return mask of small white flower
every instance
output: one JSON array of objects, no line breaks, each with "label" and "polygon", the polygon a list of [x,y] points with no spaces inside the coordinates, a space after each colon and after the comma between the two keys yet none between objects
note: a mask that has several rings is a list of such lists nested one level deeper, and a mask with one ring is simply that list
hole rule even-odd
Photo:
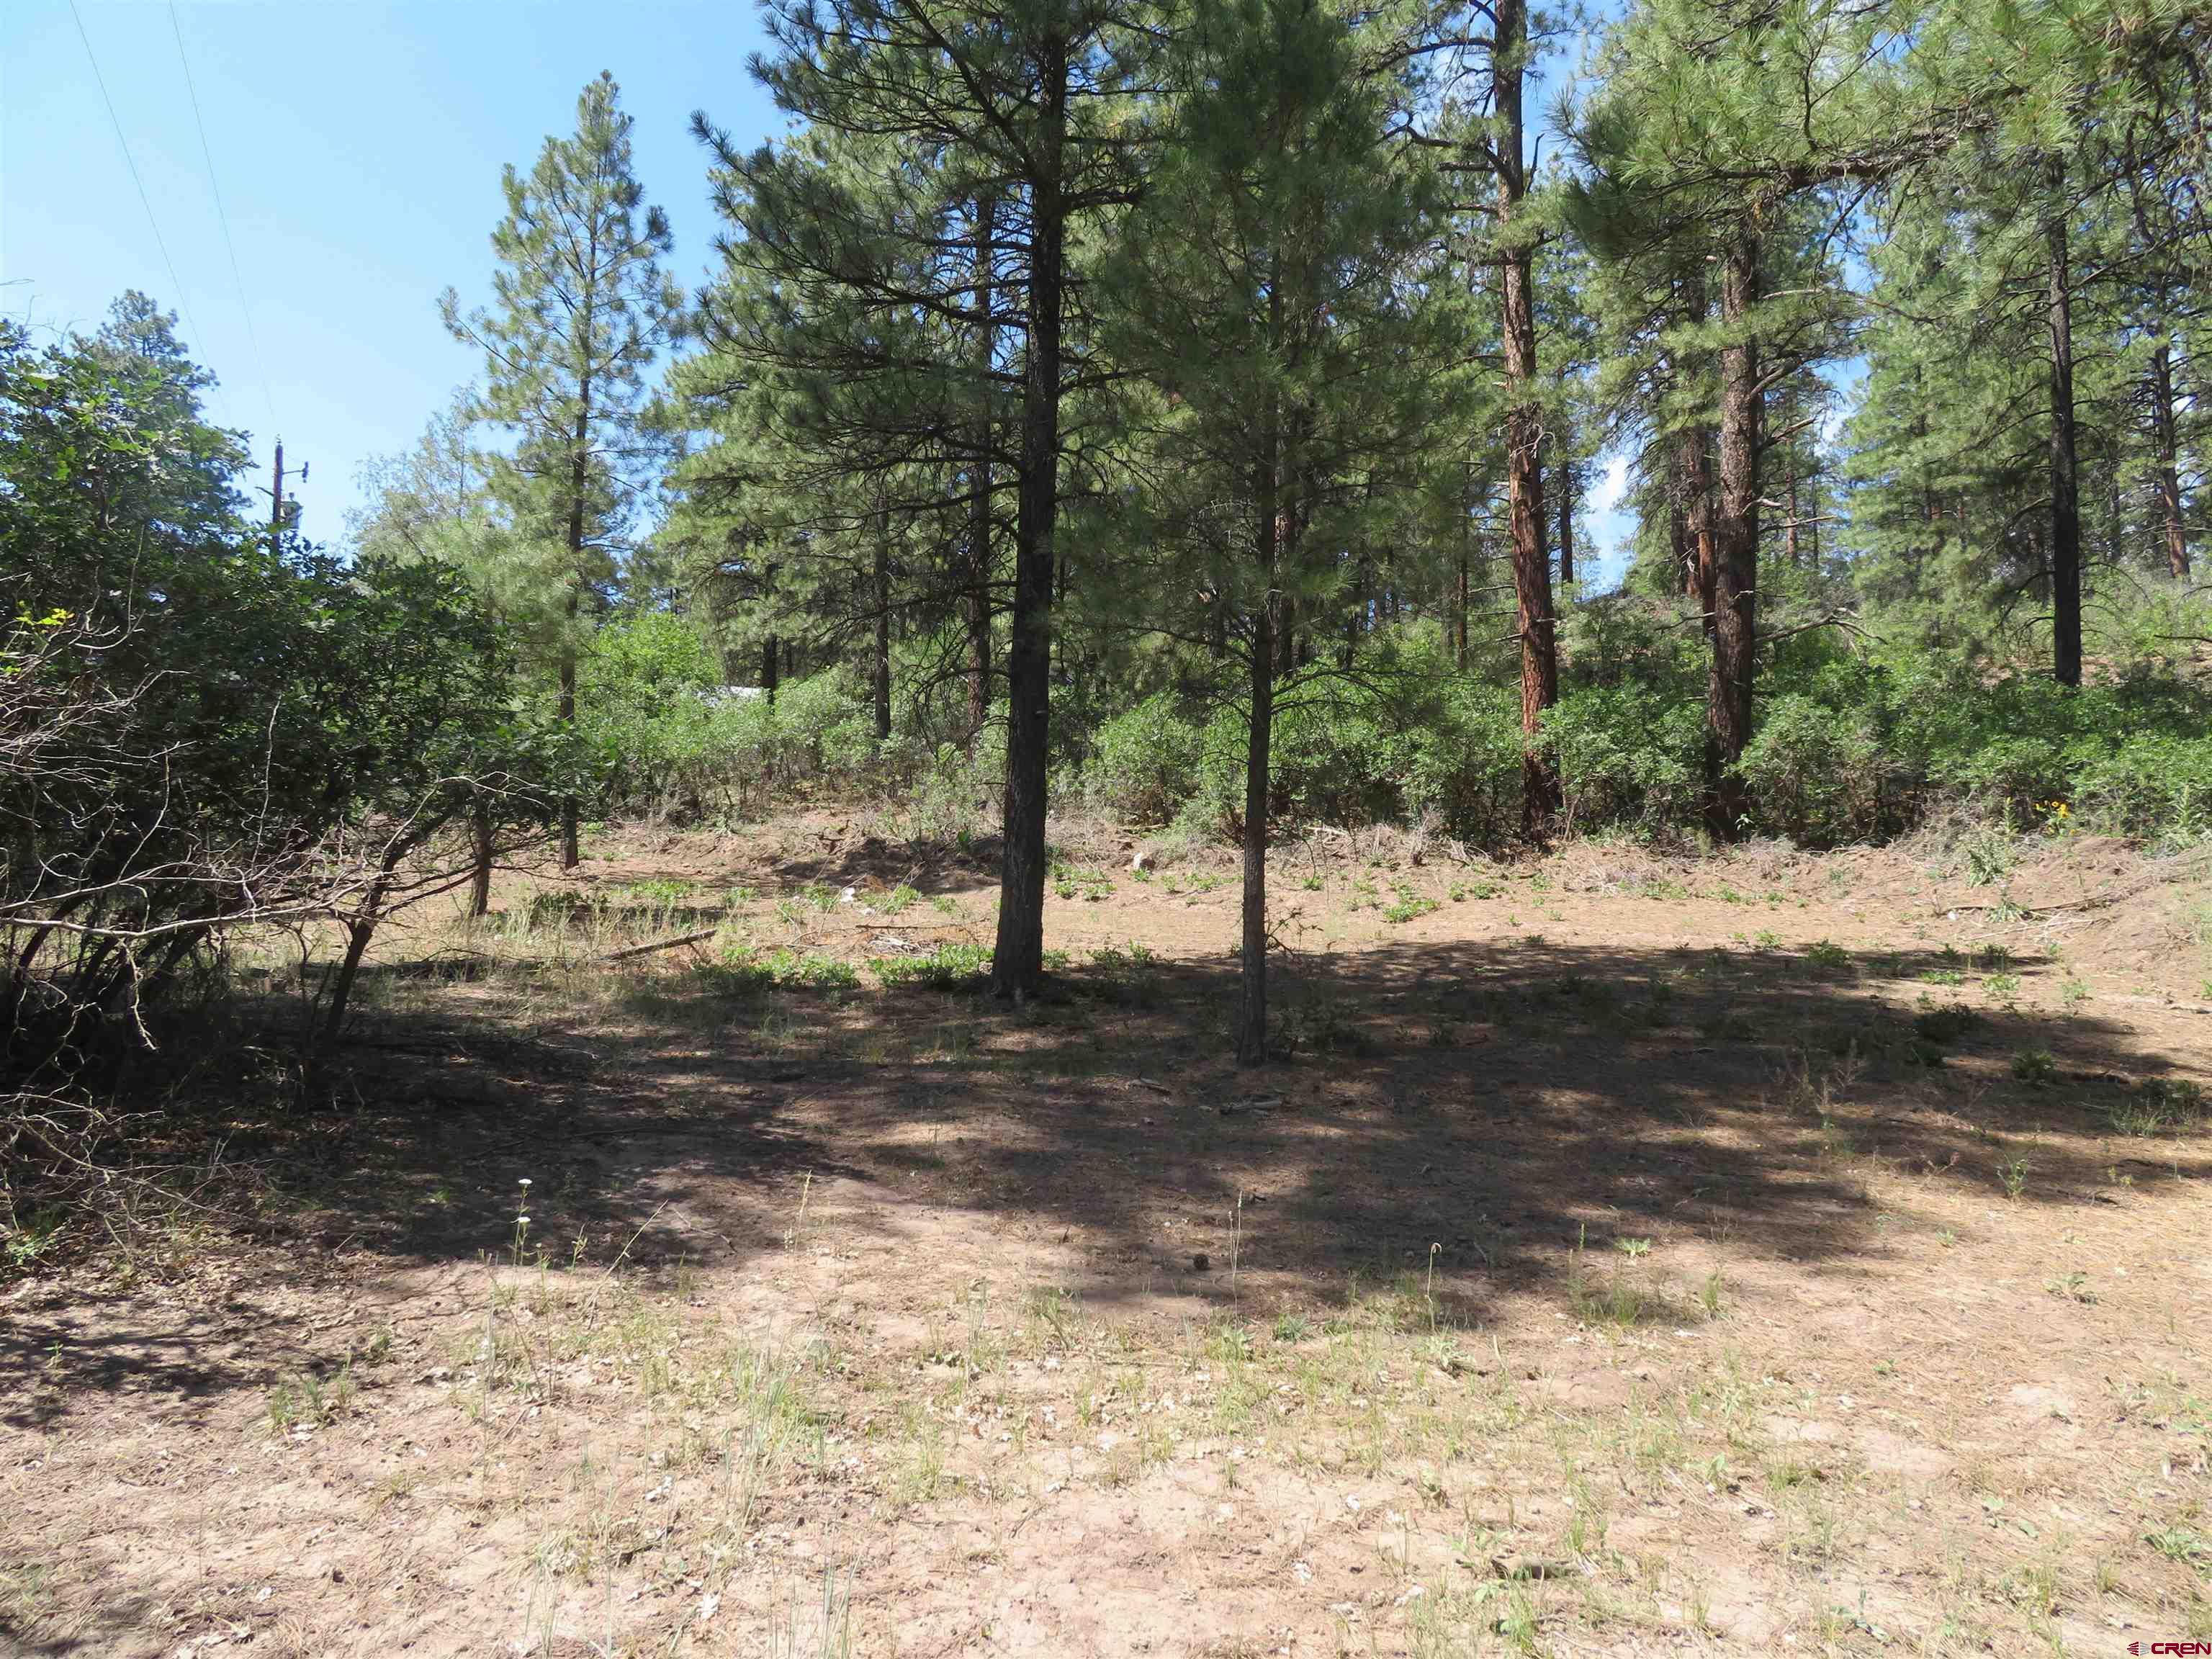
[{"label": "small white flower", "polygon": [[532,1178],[523,1177],[519,1179],[519,1184],[526,1188],[532,1184]]}]

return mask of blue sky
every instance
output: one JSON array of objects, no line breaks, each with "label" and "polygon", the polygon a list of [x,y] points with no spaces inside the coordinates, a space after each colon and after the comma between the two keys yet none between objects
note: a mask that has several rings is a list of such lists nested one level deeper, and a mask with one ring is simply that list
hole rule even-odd
[{"label": "blue sky", "polygon": [[[310,461],[306,527],[318,539],[337,535],[363,459],[407,447],[477,363],[439,325],[435,296],[450,283],[469,301],[487,290],[502,163],[528,163],[546,132],[571,126],[577,91],[602,69],[614,73],[635,124],[635,164],[652,199],[667,208],[677,240],[672,268],[689,289],[706,274],[711,232],[702,155],[687,131],[694,108],[744,137],[764,137],[782,121],[744,69],[761,37],[750,4],[484,0],[385,4],[362,0],[179,0],[173,16],[164,0],[76,0],[76,9],[152,210],[141,204],[68,0],[9,0],[0,6],[0,312],[46,333],[96,326],[116,293],[137,286],[179,313],[187,344],[221,376],[211,413],[250,432],[264,469],[274,437],[285,439],[288,469]],[[238,259],[236,279],[216,204],[217,186]],[[204,120],[215,186],[195,123],[191,89]]]},{"label": "blue sky", "polygon": [[[487,291],[502,163],[527,164],[546,133],[570,126],[577,90],[603,69],[615,75],[635,125],[635,164],[650,198],[667,209],[677,242],[672,270],[690,289],[707,275],[712,232],[703,156],[687,130],[694,108],[749,141],[781,130],[781,119],[744,68],[763,37],[747,0],[25,0],[0,3],[0,311],[45,337],[97,325],[113,295],[136,286],[178,313],[187,344],[220,377],[211,415],[252,434],[261,468],[281,435],[290,469],[308,461],[305,528],[318,540],[338,535],[365,459],[406,447],[477,364],[438,324],[435,296],[450,284],[470,303]],[[1628,526],[1604,511],[1619,483],[1608,476],[1584,516],[1585,535],[1616,543]]]}]

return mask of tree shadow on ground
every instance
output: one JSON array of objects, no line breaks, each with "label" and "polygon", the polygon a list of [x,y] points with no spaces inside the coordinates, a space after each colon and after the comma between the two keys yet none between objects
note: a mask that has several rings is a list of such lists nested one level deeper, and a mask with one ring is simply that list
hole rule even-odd
[{"label": "tree shadow on ground", "polygon": [[[1473,945],[1414,943],[1287,961],[1277,976],[1279,1061],[1244,1073],[1226,1060],[1235,966],[1103,951],[1030,1006],[997,1005],[974,990],[738,991],[711,969],[635,974],[615,999],[548,1016],[491,987],[433,992],[353,1042],[330,1108],[307,1115],[223,1103],[229,1156],[258,1170],[265,1229],[314,1248],[398,1266],[471,1262],[508,1249],[526,1194],[532,1238],[560,1261],[580,1238],[594,1261],[738,1266],[782,1241],[803,1191],[895,1255],[900,1215],[968,1213],[1064,1246],[1063,1287],[1094,1303],[1133,1303],[1156,1293],[1325,1306],[1439,1264],[1454,1318],[1480,1322],[1505,1293],[1569,1293],[1583,1252],[1656,1236],[1725,1238],[1732,1254],[1849,1273],[1853,1258],[1887,1249],[1865,1182],[1878,1164],[2049,1207],[2112,1202],[2122,1175],[2139,1190],[2208,1172],[2203,1136],[2120,1137],[2112,1115],[2164,1086],[2177,1061],[2100,1014],[2033,1015],[1923,975],[1955,979],[1948,957],[1556,945],[1529,939]],[[29,1326],[0,1336],[0,1384],[195,1394],[240,1362],[195,1352],[187,1336],[46,1350]]]},{"label": "tree shadow on ground", "polygon": [[[157,1610],[153,1598],[141,1594],[112,1593],[103,1597],[92,1617],[75,1621],[65,1633],[38,1636],[8,1607],[0,1605],[0,1650],[19,1659],[60,1659],[64,1656],[144,1650],[143,1633],[155,1626]],[[31,1567],[9,1569],[16,1574],[28,1574]],[[0,1551],[0,1566],[7,1563],[6,1554]]]},{"label": "tree shadow on ground", "polygon": [[158,1326],[143,1322],[143,1308],[127,1295],[76,1291],[66,1298],[24,1305],[0,1329],[0,1422],[20,1430],[37,1430],[65,1414],[71,1395],[80,1390],[134,1395],[194,1414],[239,1386],[266,1387],[289,1372],[317,1376],[327,1363],[283,1341],[271,1342],[265,1322],[240,1315],[236,1304],[167,1302]]}]

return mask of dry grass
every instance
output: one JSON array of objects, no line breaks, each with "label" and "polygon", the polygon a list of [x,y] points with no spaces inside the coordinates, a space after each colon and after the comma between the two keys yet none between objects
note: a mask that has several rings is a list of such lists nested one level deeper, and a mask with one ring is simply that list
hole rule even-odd
[{"label": "dry grass", "polygon": [[[599,868],[581,906],[510,885],[499,918],[396,936],[381,949],[340,1118],[259,1127],[269,1203],[255,1229],[204,1229],[122,1285],[99,1267],[16,1287],[1,1344],[11,1451],[0,1483],[0,1631],[33,1650],[171,1652],[249,1634],[257,1651],[869,1654],[943,1650],[1216,1654],[2101,1653],[2134,1639],[2212,1639],[2212,1398],[2204,1387],[2203,1045],[2191,1017],[2148,997],[2094,937],[1966,936],[1908,872],[1768,856],[1698,867],[1581,848],[1550,866],[1489,867],[1405,841],[1308,857],[1319,887],[1291,887],[1314,942],[1285,966],[1286,1060],[1255,1080],[1219,1060],[1235,884],[1203,860],[1135,878],[1097,848],[1075,859],[1051,916],[1068,999],[1009,1011],[930,975],[870,969],[988,935],[981,872],[920,867],[788,824],[772,852],[717,865],[682,842]],[[610,963],[611,949],[713,927],[702,945]]]}]

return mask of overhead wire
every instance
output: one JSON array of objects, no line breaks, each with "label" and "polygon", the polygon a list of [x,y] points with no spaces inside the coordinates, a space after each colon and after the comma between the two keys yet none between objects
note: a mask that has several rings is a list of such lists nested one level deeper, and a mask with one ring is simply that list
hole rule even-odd
[{"label": "overhead wire", "polygon": [[179,62],[185,80],[218,218],[272,429],[279,427],[270,381],[228,217],[182,35],[175,0],[169,0],[168,8]]},{"label": "overhead wire", "polygon": [[136,186],[156,245],[171,280],[179,304],[195,337],[204,341],[189,303],[189,300],[166,244],[107,88],[76,1],[69,0],[70,9],[130,173]]}]

